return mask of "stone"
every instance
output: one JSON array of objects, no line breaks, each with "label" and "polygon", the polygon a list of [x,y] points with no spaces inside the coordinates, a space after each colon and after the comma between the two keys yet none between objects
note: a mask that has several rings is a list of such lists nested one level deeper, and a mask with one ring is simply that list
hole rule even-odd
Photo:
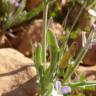
[{"label": "stone", "polygon": [[26,57],[22,54],[15,50],[10,48],[2,48],[4,49],[0,49],[0,96],[36,96],[35,94],[39,93],[38,92],[38,84],[36,82],[36,69],[33,61],[30,59]]},{"label": "stone", "polygon": [[43,0],[27,0],[26,9],[27,11],[31,11],[31,10],[39,5],[42,1]]},{"label": "stone", "polygon": [[78,74],[80,74],[78,76],[81,74],[85,76],[86,78],[86,80],[96,80],[96,65],[87,67],[85,66],[80,65],[77,70],[78,70]]}]

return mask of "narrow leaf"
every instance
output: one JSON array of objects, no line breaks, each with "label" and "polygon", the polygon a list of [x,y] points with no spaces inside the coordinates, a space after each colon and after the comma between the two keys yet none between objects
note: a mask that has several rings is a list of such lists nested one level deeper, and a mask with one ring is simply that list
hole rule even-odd
[{"label": "narrow leaf", "polygon": [[36,49],[36,56],[35,60],[37,68],[39,68],[40,65],[41,67],[42,61],[42,49],[41,44],[38,44],[37,48]]}]

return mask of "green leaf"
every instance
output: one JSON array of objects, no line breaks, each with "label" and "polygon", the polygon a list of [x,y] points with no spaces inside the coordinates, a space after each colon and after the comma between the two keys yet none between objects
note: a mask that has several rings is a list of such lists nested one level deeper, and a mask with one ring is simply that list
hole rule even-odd
[{"label": "green leaf", "polygon": [[[22,5],[22,7],[20,7],[19,9],[17,9],[16,13],[14,15],[11,12],[8,17],[7,19],[6,22],[4,22],[3,26],[6,29],[10,28],[11,27],[18,25],[26,21],[30,20],[38,14],[43,10],[43,7],[41,3],[39,6],[35,8],[31,12],[26,12],[25,10],[23,11],[24,8],[24,4],[25,4],[24,1],[20,2],[23,3],[21,4]],[[26,0],[25,0],[26,1]],[[23,4],[23,5],[22,4]]]},{"label": "green leaf", "polygon": [[41,44],[38,44],[37,48],[36,49],[36,55],[35,60],[37,68],[39,68],[42,64],[42,48]]},{"label": "green leaf", "polygon": [[44,85],[45,87],[45,77],[44,72],[45,74],[44,70],[44,66],[42,64],[42,48],[41,44],[38,44],[36,48],[35,61],[38,74],[40,82],[39,82],[41,90],[41,92],[46,90],[43,89],[45,89]]},{"label": "green leaf", "polygon": [[59,54],[60,49],[59,48],[55,34],[51,31],[49,31],[48,30],[47,35],[48,44],[50,48],[50,53],[51,57],[50,55],[51,61],[50,70],[49,74],[51,81],[53,77],[53,80],[58,68]]},{"label": "green leaf", "polygon": [[0,15],[6,16],[5,15],[5,14],[9,14],[9,13],[14,11],[15,6],[12,5],[9,0],[0,0]]},{"label": "green leaf", "polygon": [[26,0],[22,0],[20,3],[19,7],[18,8],[15,13],[16,14],[20,13],[25,10],[24,9],[26,6]]},{"label": "green leaf", "polygon": [[5,21],[3,26],[6,30],[7,29],[14,26],[19,24],[23,22],[25,19],[25,17],[27,13],[28,12],[24,11],[24,9],[26,4],[26,0],[22,0],[20,3],[19,7],[18,8],[14,14],[12,13],[14,12],[11,12],[9,13],[7,18],[5,19],[7,19],[6,22]]},{"label": "green leaf", "polygon": [[[47,38],[49,46],[51,46],[53,50],[57,50],[59,49],[59,48],[56,37],[54,33],[55,32],[53,32],[49,30],[47,33]],[[55,49],[53,49],[53,48],[54,48]]]},{"label": "green leaf", "polygon": [[3,26],[6,30],[7,29],[9,28],[17,25],[20,24],[25,21],[25,17],[27,13],[26,11],[22,11],[24,12],[20,12],[14,16],[15,15],[9,14],[9,15],[6,22],[5,22]]},{"label": "green leaf", "polygon": [[86,76],[85,78],[84,74],[80,74],[80,78],[79,76],[80,80],[81,81],[82,81],[86,80]]}]

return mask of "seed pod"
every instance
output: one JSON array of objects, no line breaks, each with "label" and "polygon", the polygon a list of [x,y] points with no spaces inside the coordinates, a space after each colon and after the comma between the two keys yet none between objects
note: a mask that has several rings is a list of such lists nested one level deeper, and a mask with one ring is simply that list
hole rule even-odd
[{"label": "seed pod", "polygon": [[61,59],[59,66],[60,68],[64,69],[68,66],[69,62],[76,54],[77,49],[78,45],[77,47],[77,42],[73,42],[69,48],[69,50],[65,52]]}]

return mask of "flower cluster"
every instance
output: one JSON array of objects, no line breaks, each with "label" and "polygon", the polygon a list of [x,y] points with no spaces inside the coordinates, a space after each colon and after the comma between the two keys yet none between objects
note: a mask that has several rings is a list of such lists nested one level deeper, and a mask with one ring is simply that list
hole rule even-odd
[{"label": "flower cluster", "polygon": [[[56,91],[55,90],[52,92],[52,96],[61,96],[65,94],[68,94],[71,93],[71,88],[69,86],[62,86],[60,81],[56,81],[56,83],[55,83],[55,89],[56,89]],[[56,92],[57,91],[57,92]]]}]

